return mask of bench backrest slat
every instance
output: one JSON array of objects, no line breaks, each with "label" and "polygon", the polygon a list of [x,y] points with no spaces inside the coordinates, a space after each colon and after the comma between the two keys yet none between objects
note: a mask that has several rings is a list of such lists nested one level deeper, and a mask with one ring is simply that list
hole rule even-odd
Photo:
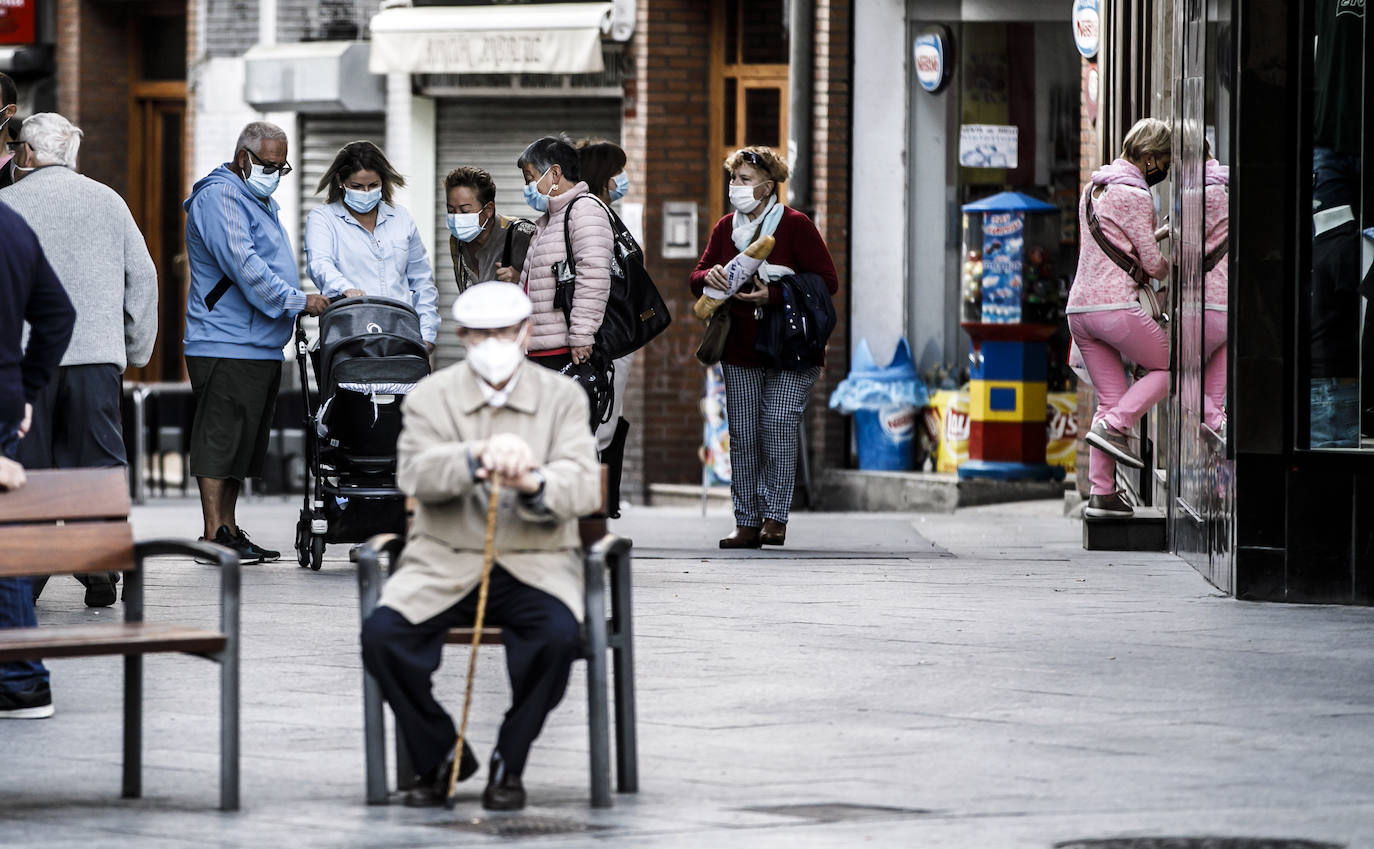
[{"label": "bench backrest slat", "polygon": [[0,492],[0,525],[34,522],[50,522],[60,520],[123,519],[129,515],[130,503],[126,471],[123,467],[26,471],[26,485],[17,490]]},{"label": "bench backrest slat", "polygon": [[107,522],[83,522],[64,525],[0,525],[0,577],[51,575],[127,570],[134,567],[132,526],[123,520]]}]

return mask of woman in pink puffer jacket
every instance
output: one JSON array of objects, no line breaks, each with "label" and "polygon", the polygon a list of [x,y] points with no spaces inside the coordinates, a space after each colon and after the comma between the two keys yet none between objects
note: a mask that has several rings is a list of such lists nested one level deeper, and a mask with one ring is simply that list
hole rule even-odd
[{"label": "woman in pink puffer jacket", "polygon": [[[540,364],[556,370],[570,363],[586,362],[590,356],[595,335],[601,324],[610,287],[610,267],[614,237],[605,209],[580,178],[579,154],[566,137],[544,137],[530,144],[516,161],[526,180],[525,197],[532,209],[543,214],[536,222],[536,232],[531,241],[520,281],[534,306],[533,327],[528,344],[528,356]],[[565,319],[563,310],[555,305],[555,264],[567,258],[564,224],[570,213],[570,233],[576,277],[570,319]]]}]

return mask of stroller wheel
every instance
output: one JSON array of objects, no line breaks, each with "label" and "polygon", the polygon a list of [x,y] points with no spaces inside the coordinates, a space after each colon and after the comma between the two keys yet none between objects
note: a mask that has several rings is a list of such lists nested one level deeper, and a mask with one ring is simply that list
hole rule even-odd
[{"label": "stroller wheel", "polygon": [[310,540],[310,568],[315,571],[319,571],[322,565],[326,542],[322,536],[312,536]]},{"label": "stroller wheel", "polygon": [[310,565],[311,549],[310,521],[309,515],[304,512],[298,522],[295,544],[298,557],[299,567],[306,567]]}]

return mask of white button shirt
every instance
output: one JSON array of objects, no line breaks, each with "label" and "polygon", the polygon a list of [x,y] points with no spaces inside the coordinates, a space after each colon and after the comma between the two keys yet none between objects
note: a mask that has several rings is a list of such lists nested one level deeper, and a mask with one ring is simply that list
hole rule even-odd
[{"label": "white button shirt", "polygon": [[308,215],[305,231],[305,250],[309,277],[325,297],[339,296],[349,289],[359,289],[370,295],[385,297],[411,304],[419,314],[422,337],[427,342],[435,342],[441,320],[437,310],[437,290],[430,262],[413,219],[404,208],[379,202],[375,229],[369,233],[340,202],[318,206]]}]

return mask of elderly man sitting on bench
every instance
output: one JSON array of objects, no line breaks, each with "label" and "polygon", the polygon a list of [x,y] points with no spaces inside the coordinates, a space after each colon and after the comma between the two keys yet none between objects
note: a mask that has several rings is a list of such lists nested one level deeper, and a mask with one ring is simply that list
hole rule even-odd
[{"label": "elderly man sitting on bench", "polygon": [[[398,450],[398,485],[417,501],[413,524],[397,570],[385,585],[378,610],[362,625],[362,659],[393,710],[419,778],[404,802],[412,806],[437,806],[446,800],[457,735],[453,720],[432,695],[431,684],[449,628],[471,625],[475,616],[485,537],[489,479],[502,486],[486,621],[501,627],[513,697],[491,756],[483,807],[493,810],[523,809],[526,797],[521,780],[532,743],[566,690],[570,667],[579,653],[584,581],[577,518],[600,507],[600,473],[584,390],[568,378],[524,361],[533,306],[517,285],[492,281],[470,287],[454,302],[453,315],[468,358],[425,379],[407,398]],[[465,740],[458,775],[460,781],[477,772],[478,762]]]}]

